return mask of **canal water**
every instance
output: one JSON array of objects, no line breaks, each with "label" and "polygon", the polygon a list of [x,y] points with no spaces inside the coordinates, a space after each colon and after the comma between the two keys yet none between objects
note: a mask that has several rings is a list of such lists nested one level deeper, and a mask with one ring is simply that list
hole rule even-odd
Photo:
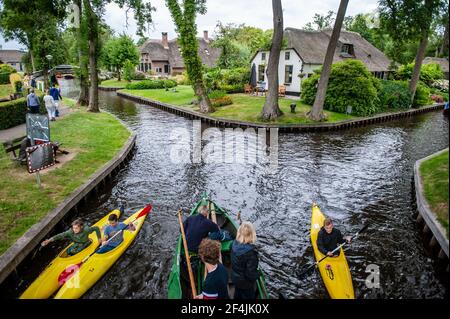
[{"label": "canal water", "polygon": [[[277,298],[280,292],[287,298],[329,298],[318,272],[300,281],[295,275],[302,266],[314,260],[309,234],[312,202],[317,202],[325,214],[333,218],[336,226],[346,235],[354,234],[365,223],[369,223],[369,229],[350,245],[346,251],[357,298],[446,298],[449,284],[443,281],[436,270],[436,262],[429,257],[422,243],[421,235],[415,223],[415,211],[413,187],[413,162],[449,146],[449,123],[440,111],[381,124],[329,133],[278,134],[278,171],[270,175],[264,163],[174,163],[170,159],[171,148],[179,142],[173,135],[174,130],[183,129],[192,130],[192,121],[152,107],[137,104],[119,97],[113,92],[102,92],[100,96],[102,108],[118,116],[137,134],[137,147],[133,158],[99,197],[91,201],[81,217],[94,222],[121,204],[125,204],[127,216],[150,202],[154,207],[135,242],[101,280],[86,294],[83,298],[166,298],[168,278],[179,228],[176,213],[178,209],[190,209],[200,198],[202,192],[207,191],[216,202],[234,215],[240,210],[243,219],[254,223],[257,230],[260,264],[266,276],[267,287],[271,297]],[[379,289],[366,286],[367,270],[379,267]],[[39,258],[28,268],[44,268],[55,254]],[[10,288],[17,297],[29,283],[29,278]]]}]

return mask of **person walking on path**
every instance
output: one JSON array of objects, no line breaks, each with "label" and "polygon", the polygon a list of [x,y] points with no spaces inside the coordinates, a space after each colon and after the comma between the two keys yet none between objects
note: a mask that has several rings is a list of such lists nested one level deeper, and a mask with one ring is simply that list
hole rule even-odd
[{"label": "person walking on path", "polygon": [[27,106],[29,110],[30,113],[38,114],[39,112],[40,104],[39,97],[35,94],[34,89],[30,89],[30,94],[28,94],[27,99]]},{"label": "person walking on path", "polygon": [[56,110],[55,113],[58,117],[59,109],[60,100],[62,100],[61,92],[59,88],[58,89],[57,84],[54,84],[50,89],[50,94],[53,98],[55,103]]},{"label": "person walking on path", "polygon": [[55,115],[56,107],[55,102],[53,98],[49,93],[49,92],[48,88],[45,92],[45,95],[43,99],[45,104],[46,110],[47,108],[48,116],[50,121],[55,121]]}]

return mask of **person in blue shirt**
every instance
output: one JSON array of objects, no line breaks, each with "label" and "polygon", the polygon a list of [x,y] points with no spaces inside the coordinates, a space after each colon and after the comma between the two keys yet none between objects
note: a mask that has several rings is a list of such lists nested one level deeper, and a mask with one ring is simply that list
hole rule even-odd
[{"label": "person in blue shirt", "polygon": [[35,94],[34,89],[30,89],[30,92],[27,97],[27,107],[29,108],[29,112],[32,113],[39,113],[40,105],[39,97]]},{"label": "person in blue shirt", "polygon": [[[127,225],[122,222],[118,223],[118,218],[116,214],[111,214],[108,219],[109,223],[104,230],[104,237],[103,241],[102,246],[97,252],[98,254],[102,254],[110,251],[114,249],[118,246],[123,242],[123,231],[127,230],[134,231],[136,230],[135,226],[131,223],[132,224]],[[116,235],[119,231],[121,233],[116,236],[114,235]],[[116,237],[112,238],[113,236]]]},{"label": "person in blue shirt", "polygon": [[198,247],[203,239],[207,237],[211,233],[215,233],[220,231],[219,227],[212,220],[208,219],[209,212],[207,206],[202,206],[200,209],[200,213],[196,215],[188,217],[183,224],[186,236],[186,239],[189,252],[193,253],[197,253]]},{"label": "person in blue shirt", "polygon": [[202,293],[194,298],[196,299],[229,299],[228,288],[228,274],[227,270],[220,261],[221,253],[221,245],[219,241],[208,239],[203,239],[199,246],[198,253],[203,263],[204,263],[207,274],[202,286]]},{"label": "person in blue shirt", "polygon": [[[50,88],[49,93],[53,98],[55,103],[56,110],[60,109],[59,108],[60,99],[61,101],[62,99],[61,92],[59,88],[58,88],[56,84],[55,84]],[[60,111],[56,112],[59,113],[59,112]]]}]

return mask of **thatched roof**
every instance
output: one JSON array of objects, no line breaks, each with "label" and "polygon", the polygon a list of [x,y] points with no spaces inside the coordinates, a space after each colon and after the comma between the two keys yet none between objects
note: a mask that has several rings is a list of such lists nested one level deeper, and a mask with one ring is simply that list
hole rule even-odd
[{"label": "thatched roof", "polygon": [[423,64],[435,63],[440,65],[443,72],[448,73],[449,71],[449,60],[446,58],[427,57],[425,57],[424,61],[423,59]]},{"label": "thatched roof", "polygon": [[26,52],[18,50],[0,50],[0,61],[2,61],[4,63],[16,63],[21,62],[22,57]]},{"label": "thatched roof", "polygon": [[[289,48],[295,49],[302,59],[304,63],[311,64],[323,64],[325,57],[328,44],[331,36],[332,30],[314,31],[309,31],[291,28],[286,28],[285,33]],[[378,49],[357,33],[342,30],[340,35],[333,62],[341,61],[347,58],[345,55],[341,54],[341,49],[344,44],[352,44],[355,52],[353,57],[361,61],[367,66],[370,71],[388,71],[391,61]]]},{"label": "thatched roof", "polygon": [[[154,39],[150,39],[145,42],[140,48],[140,53],[149,53],[149,58],[153,61],[165,61],[169,62],[172,68],[184,68],[184,63],[183,59],[181,55],[180,48],[178,44],[176,39],[168,41],[168,48],[164,48],[162,40]],[[220,49],[212,47],[211,42],[207,41],[203,38],[198,38],[199,48],[199,55],[201,59],[203,64],[209,67],[214,67],[220,55]]]}]

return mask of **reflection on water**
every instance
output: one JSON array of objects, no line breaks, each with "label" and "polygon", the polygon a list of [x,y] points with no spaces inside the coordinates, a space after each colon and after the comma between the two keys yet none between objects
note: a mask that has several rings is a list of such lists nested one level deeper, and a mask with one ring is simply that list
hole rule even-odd
[{"label": "reflection on water", "polygon": [[[414,218],[412,187],[413,164],[417,160],[448,146],[448,121],[439,111],[398,121],[332,133],[279,134],[278,173],[269,175],[261,164],[228,164],[224,163],[174,164],[170,161],[171,131],[176,128],[192,129],[192,121],[151,107],[139,105],[118,97],[113,93],[101,93],[101,106],[121,118],[137,135],[137,149],[133,159],[115,178],[114,185],[97,199],[83,215],[88,221],[95,221],[124,202],[128,215],[150,202],[155,206],[134,243],[104,277],[86,294],[84,298],[165,298],[169,273],[178,232],[178,225],[175,213],[179,208],[190,209],[204,191],[210,192],[215,200],[234,215],[240,210],[244,219],[253,222],[257,229],[261,265],[265,273],[269,292],[275,298],[280,291],[289,298],[328,298],[318,273],[300,282],[294,275],[297,268],[314,259],[309,238],[311,203],[317,202],[324,213],[333,218],[337,226],[346,234],[354,234],[365,222],[370,225],[368,230],[346,250],[351,270],[357,298],[443,298],[448,290],[437,277],[433,261],[427,257]],[[368,289],[365,284],[366,267],[373,263],[380,267],[380,289]]]}]

